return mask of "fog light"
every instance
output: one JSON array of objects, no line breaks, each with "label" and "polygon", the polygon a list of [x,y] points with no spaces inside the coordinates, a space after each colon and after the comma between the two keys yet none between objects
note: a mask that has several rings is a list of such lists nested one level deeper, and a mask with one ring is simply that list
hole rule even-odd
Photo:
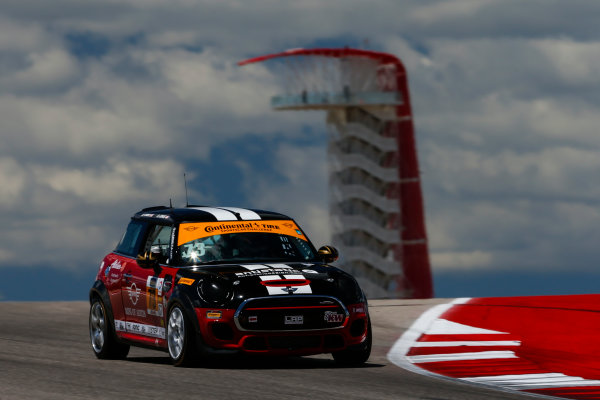
[{"label": "fog light", "polygon": [[220,311],[207,311],[206,316],[209,319],[220,319],[222,316],[222,312]]}]

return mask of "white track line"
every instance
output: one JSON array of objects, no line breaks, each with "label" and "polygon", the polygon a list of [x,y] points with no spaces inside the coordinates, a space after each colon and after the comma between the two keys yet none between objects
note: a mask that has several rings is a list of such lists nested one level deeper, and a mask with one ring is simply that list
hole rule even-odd
[{"label": "white track line", "polygon": [[407,356],[408,361],[415,364],[446,361],[462,361],[473,360],[496,359],[501,359],[518,358],[513,351],[485,351],[483,352],[472,352],[458,353],[438,354],[411,356]]},{"label": "white track line", "polygon": [[448,347],[471,346],[479,347],[492,346],[520,346],[522,342],[518,341],[434,341],[430,342],[416,342],[412,347],[426,348],[433,347]]},{"label": "white track line", "polygon": [[456,335],[481,334],[507,334],[504,332],[494,331],[470,326],[466,325],[443,319],[436,319],[431,325],[428,329],[426,333],[429,335],[439,334]]},{"label": "white track line", "polygon": [[462,380],[477,383],[483,383],[501,386],[507,388],[521,390],[528,389],[553,388],[587,386],[596,386],[600,385],[600,380],[588,380],[581,377],[570,376],[559,373],[548,373],[544,374],[537,374],[505,375],[479,377],[459,378]]}]

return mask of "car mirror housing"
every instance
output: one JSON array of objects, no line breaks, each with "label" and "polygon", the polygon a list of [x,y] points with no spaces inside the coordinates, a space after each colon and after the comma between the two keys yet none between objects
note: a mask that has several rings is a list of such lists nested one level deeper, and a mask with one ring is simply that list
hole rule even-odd
[{"label": "car mirror housing", "polygon": [[320,260],[324,263],[331,263],[335,261],[339,258],[339,253],[337,249],[335,247],[331,246],[323,246],[318,249],[317,255],[318,254],[319,261]]},{"label": "car mirror housing", "polygon": [[136,259],[137,263],[141,268],[148,269],[152,268],[155,269],[157,268],[159,264],[159,260],[158,259],[154,254],[150,252],[146,252],[145,254],[139,254]]}]

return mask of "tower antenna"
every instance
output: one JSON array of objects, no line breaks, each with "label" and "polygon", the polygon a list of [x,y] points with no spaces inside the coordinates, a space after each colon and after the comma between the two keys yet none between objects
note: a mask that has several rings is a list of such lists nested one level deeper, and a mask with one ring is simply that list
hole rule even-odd
[{"label": "tower antenna", "polygon": [[188,192],[187,187],[186,174],[184,171],[183,175],[184,181],[185,193],[186,203],[186,207],[189,207]]}]

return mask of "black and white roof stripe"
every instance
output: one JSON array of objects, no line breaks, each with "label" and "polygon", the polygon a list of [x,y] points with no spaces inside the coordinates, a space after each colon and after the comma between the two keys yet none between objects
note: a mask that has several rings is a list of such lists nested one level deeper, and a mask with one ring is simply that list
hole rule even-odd
[{"label": "black and white roof stripe", "polygon": [[269,211],[243,208],[237,207],[205,206],[190,206],[182,208],[174,208],[162,206],[147,208],[135,214],[134,219],[158,220],[172,222],[215,222],[238,221],[275,220],[290,220],[291,218],[285,215],[278,213]]}]

